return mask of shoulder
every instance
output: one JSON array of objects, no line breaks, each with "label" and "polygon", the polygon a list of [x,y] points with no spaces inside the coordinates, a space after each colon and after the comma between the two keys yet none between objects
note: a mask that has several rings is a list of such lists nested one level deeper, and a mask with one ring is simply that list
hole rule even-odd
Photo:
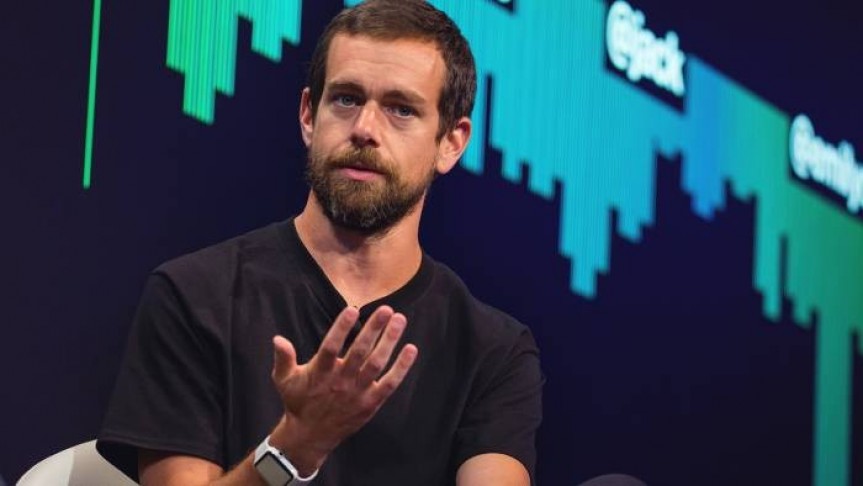
[{"label": "shoulder", "polygon": [[480,347],[502,347],[507,348],[517,345],[522,345],[535,349],[535,344],[529,328],[505,312],[482,301],[473,295],[463,280],[447,265],[426,257],[433,269],[433,282],[430,288],[431,298],[440,300],[438,304],[447,311],[450,322],[458,323],[459,329]]},{"label": "shoulder", "polygon": [[223,288],[227,290],[231,287],[239,272],[244,266],[254,265],[257,261],[277,258],[284,255],[283,231],[290,220],[271,224],[165,262],[154,269],[153,274],[164,278],[171,282],[173,286],[182,289],[192,286],[197,287]]}]

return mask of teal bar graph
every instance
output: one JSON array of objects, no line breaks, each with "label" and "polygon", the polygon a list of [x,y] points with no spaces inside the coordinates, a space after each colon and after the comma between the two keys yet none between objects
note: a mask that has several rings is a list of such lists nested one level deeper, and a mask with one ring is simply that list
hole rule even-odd
[{"label": "teal bar graph", "polygon": [[216,93],[232,96],[235,90],[238,21],[241,16],[250,21],[253,29],[251,50],[275,62],[281,61],[283,40],[297,46],[300,39],[300,25],[302,1],[296,0],[171,0],[169,11],[167,66],[183,74],[185,79],[182,112],[208,124],[214,123],[215,117]]},{"label": "teal bar graph", "polygon": [[[474,116],[474,141],[488,139],[503,154],[503,177],[520,183],[522,162],[530,167],[527,185],[534,194],[551,199],[555,180],[562,183],[559,252],[571,260],[571,289],[586,298],[595,297],[597,276],[614,271],[610,266],[610,209],[618,210],[620,233],[633,242],[641,241],[643,230],[654,224],[656,153],[668,156],[683,154],[683,189],[692,196],[693,211],[707,221],[725,208],[723,185],[729,181],[735,198],[756,200],[754,288],[764,294],[764,316],[778,320],[783,293],[781,240],[788,239],[786,295],[794,303],[795,321],[808,328],[813,312],[819,315],[815,369],[813,486],[849,486],[850,456],[852,332],[863,333],[863,297],[859,293],[863,278],[863,224],[839,206],[830,203],[790,178],[788,143],[791,117],[693,55],[688,55],[688,78],[685,110],[679,112],[606,68],[605,27],[609,8],[600,0],[519,1],[517,16],[486,1],[434,0],[434,4],[451,15],[471,42],[478,64],[480,87],[476,115],[492,105],[490,133],[480,116]],[[483,143],[473,143],[461,164],[468,171],[483,173]],[[495,80],[493,99],[485,99],[487,74]],[[679,40],[685,51],[686,38]]]}]

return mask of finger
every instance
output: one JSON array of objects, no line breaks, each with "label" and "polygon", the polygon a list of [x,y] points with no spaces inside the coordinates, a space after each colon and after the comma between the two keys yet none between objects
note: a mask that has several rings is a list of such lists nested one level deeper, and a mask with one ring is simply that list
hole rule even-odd
[{"label": "finger", "polygon": [[276,336],[273,338],[274,358],[272,373],[272,377],[275,382],[281,382],[290,375],[293,370],[297,365],[296,352],[291,342],[282,336]]},{"label": "finger", "polygon": [[359,317],[359,309],[349,306],[342,310],[325,336],[315,357],[315,367],[321,371],[328,371],[333,368],[340,353],[343,347],[347,336]]},{"label": "finger", "polygon": [[398,388],[415,362],[418,354],[418,350],[416,346],[412,344],[406,344],[401,350],[398,357],[393,365],[382,378],[378,381],[374,391],[375,399],[382,403]]},{"label": "finger", "polygon": [[380,376],[390,359],[397,343],[402,335],[406,325],[406,319],[403,314],[397,313],[391,317],[376,346],[360,369],[357,380],[360,387],[366,387]]},{"label": "finger", "polygon": [[392,317],[394,312],[392,308],[388,306],[380,306],[369,318],[356,338],[347,353],[344,366],[342,370],[343,376],[350,377],[355,376],[373,348],[382,331]]}]

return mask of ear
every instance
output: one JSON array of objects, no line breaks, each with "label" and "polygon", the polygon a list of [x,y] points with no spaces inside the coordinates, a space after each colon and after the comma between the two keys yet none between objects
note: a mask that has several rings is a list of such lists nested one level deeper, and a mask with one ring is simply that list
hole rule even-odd
[{"label": "ear", "polygon": [[302,137],[307,148],[310,145],[313,132],[314,116],[312,112],[310,90],[307,86],[302,92],[299,110],[299,120]]},{"label": "ear", "polygon": [[453,168],[463,153],[467,146],[472,132],[472,125],[471,120],[467,117],[462,117],[457,122],[454,128],[447,132],[440,141],[438,149],[438,155],[435,166],[436,170],[439,174],[446,174]]}]

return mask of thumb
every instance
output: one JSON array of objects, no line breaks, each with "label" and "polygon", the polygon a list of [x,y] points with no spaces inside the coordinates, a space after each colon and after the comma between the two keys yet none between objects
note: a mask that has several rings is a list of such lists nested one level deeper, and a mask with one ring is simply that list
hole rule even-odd
[{"label": "thumb", "polygon": [[291,342],[287,339],[281,336],[275,336],[273,339],[274,355],[274,360],[272,374],[273,381],[279,382],[287,378],[297,366],[296,352]]}]

